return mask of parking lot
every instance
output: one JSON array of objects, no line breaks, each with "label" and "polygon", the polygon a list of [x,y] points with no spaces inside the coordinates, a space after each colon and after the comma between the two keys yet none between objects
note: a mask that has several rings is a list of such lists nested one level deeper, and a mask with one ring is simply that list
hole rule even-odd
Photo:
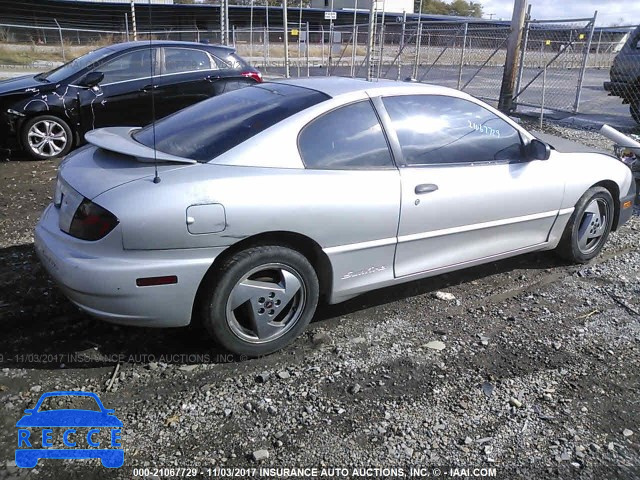
[{"label": "parking lot", "polygon": [[[172,331],[112,326],[93,319],[76,309],[54,286],[34,255],[32,230],[41,211],[50,200],[58,161],[35,162],[16,159],[0,163],[0,399],[2,428],[0,478],[131,478],[143,466],[150,478],[158,467],[194,468],[199,476],[215,476],[219,467],[359,467],[400,469],[408,477],[411,467],[463,468],[495,468],[497,478],[640,478],[638,378],[640,333],[639,215],[611,236],[603,254],[587,266],[565,265],[551,253],[532,254],[367,294],[345,303],[320,309],[307,333],[286,349],[264,358],[249,360],[218,351],[196,326]],[[17,422],[25,408],[32,408],[42,391],[79,389],[96,392],[123,422],[124,468],[105,470],[96,459],[82,462],[43,460],[35,470],[16,469],[13,460]],[[551,132],[598,147],[611,146],[595,133],[548,126]]]}]

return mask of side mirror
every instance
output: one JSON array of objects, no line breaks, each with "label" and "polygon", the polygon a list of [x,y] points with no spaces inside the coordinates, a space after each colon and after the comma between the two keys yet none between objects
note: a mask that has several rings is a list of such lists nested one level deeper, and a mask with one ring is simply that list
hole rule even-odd
[{"label": "side mirror", "polygon": [[28,414],[32,414],[35,413],[35,409],[26,409],[25,408],[24,413]]},{"label": "side mirror", "polygon": [[533,139],[530,143],[525,146],[525,152],[527,160],[548,160],[550,156],[551,150],[550,146],[538,139]]},{"label": "side mirror", "polygon": [[89,73],[80,81],[80,85],[84,87],[91,88],[98,85],[104,78],[104,73],[95,71]]}]

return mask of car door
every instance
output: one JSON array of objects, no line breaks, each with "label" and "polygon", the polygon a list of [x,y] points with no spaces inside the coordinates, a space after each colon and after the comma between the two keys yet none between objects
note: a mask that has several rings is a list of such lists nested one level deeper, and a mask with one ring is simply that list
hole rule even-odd
[{"label": "car door", "polygon": [[121,125],[144,126],[151,122],[153,117],[151,100],[152,68],[156,62],[157,48],[140,48],[122,54],[91,70],[102,72],[105,76],[98,86],[88,89],[79,90],[79,96],[83,129],[87,131],[96,128]]},{"label": "car door", "polygon": [[367,99],[342,106],[325,113],[312,121],[302,129],[298,137],[299,150],[310,180],[305,199],[292,200],[302,206],[314,204],[313,210],[302,208],[303,215],[311,213],[312,218],[334,234],[330,245],[322,245],[333,266],[333,294],[344,295],[367,290],[369,285],[393,280],[393,263],[400,206],[400,182],[399,173],[393,161],[388,143],[371,102]]},{"label": "car door", "polygon": [[411,95],[382,98],[382,101],[402,152],[401,184],[402,188],[401,213],[395,262],[395,273],[397,277],[436,270],[512,253],[545,243],[560,207],[565,180],[559,176],[551,161],[526,161],[523,156],[521,135],[515,127],[493,112],[470,100],[440,95]]},{"label": "car door", "polygon": [[181,47],[163,47],[160,54],[160,74],[155,80],[156,87],[154,93],[156,100],[155,110],[157,118],[161,118],[174,112],[216,95],[220,89],[217,84],[220,77],[220,73],[218,65],[209,53],[201,49]]}]

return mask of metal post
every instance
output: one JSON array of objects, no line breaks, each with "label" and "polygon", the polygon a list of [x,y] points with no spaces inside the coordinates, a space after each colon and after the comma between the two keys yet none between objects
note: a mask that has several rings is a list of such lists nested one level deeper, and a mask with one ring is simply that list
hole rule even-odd
[{"label": "metal post", "polygon": [[400,43],[399,47],[399,51],[397,69],[397,76],[396,80],[400,80],[402,65],[402,54],[404,47],[405,42],[406,26],[406,11],[403,11],[402,30]]},{"label": "metal post", "polygon": [[[334,40],[333,37],[333,18],[330,18],[329,33],[329,44],[328,61],[327,66],[326,73],[327,77],[332,66],[332,52]],[[332,0],[330,2],[330,11],[333,12],[334,10],[334,1]]]},{"label": "metal post", "polygon": [[[300,77],[301,59],[301,43],[302,21],[302,0],[300,0],[299,12],[298,33],[298,56],[297,67],[298,77]],[[308,50],[308,40],[307,38],[306,44]]]},{"label": "metal post", "polygon": [[137,29],[135,11],[135,1],[131,0],[130,6],[131,10],[132,21],[133,37],[134,41],[137,41]]},{"label": "metal post", "polygon": [[63,61],[64,62],[66,63],[66,59],[64,45],[61,27],[60,26],[57,20],[57,19],[54,18],[54,20],[58,28],[60,41],[62,55]]},{"label": "metal post", "polygon": [[289,62],[288,41],[288,31],[287,4],[287,0],[283,0],[282,8],[283,10],[283,16],[284,38],[284,51],[285,73],[285,78],[290,78]]},{"label": "metal post", "polygon": [[128,15],[125,11],[125,24],[126,36],[126,40],[128,41],[130,40],[129,33],[128,16]]},{"label": "metal post", "polygon": [[250,56],[249,62],[253,61],[253,17],[254,9],[254,0],[251,0],[250,5],[250,51],[249,58]]},{"label": "metal post", "polygon": [[374,42],[375,41],[374,37],[375,33],[374,30],[376,10],[375,11],[376,1],[371,1],[369,16],[368,37],[366,53],[366,77],[367,81],[372,81],[371,60],[371,56],[373,52]]},{"label": "metal post", "polygon": [[232,25],[232,34],[231,38],[234,49],[236,46],[236,34],[235,25]]},{"label": "metal post", "polygon": [[541,103],[540,118],[540,129],[542,129],[543,123],[544,108],[545,100],[546,80],[546,76],[547,66],[545,65],[543,70],[542,87]]},{"label": "metal post", "polygon": [[310,39],[309,22],[306,22],[306,55],[305,53],[306,59],[306,63],[307,77],[311,76],[310,75],[310,61],[309,57],[310,43]]},{"label": "metal post", "polygon": [[424,0],[420,0],[419,6],[418,17],[417,35],[416,42],[416,53],[414,59],[414,66],[412,74],[412,78],[417,79],[417,74],[420,58],[421,39],[422,33],[422,25],[421,21],[423,1]]},{"label": "metal post", "polygon": [[228,20],[226,14],[227,10],[227,6],[228,0],[221,0],[220,3],[220,43],[223,45],[228,45],[228,26],[227,24]]},{"label": "metal post", "polygon": [[520,45],[522,37],[524,23],[525,19],[527,0],[514,0],[514,6],[511,24],[511,29],[508,40],[506,58],[501,87],[498,108],[504,112],[508,112],[512,111],[514,90],[517,70],[516,70]]},{"label": "metal post", "polygon": [[601,26],[599,33],[597,45],[596,50],[596,54],[595,67],[598,67],[600,62],[600,49],[602,33],[602,28]]},{"label": "metal post", "polygon": [[264,27],[263,30],[263,61],[264,63],[263,68],[266,72],[268,58],[267,55],[267,37],[268,31],[266,27]]},{"label": "metal post", "polygon": [[463,44],[462,42],[460,61],[459,67],[458,78],[457,89],[460,89],[461,84],[462,80],[462,73],[463,69],[466,44],[468,29],[468,23],[465,23],[464,25]]},{"label": "metal post", "polygon": [[[527,11],[525,19],[525,28],[523,45],[521,50],[521,54],[518,69],[518,75],[515,88],[516,96],[520,91],[520,87],[522,79],[525,62],[526,52],[527,52],[528,42],[530,27],[530,21],[531,5],[529,5]],[[512,101],[517,102],[515,99]]]},{"label": "metal post", "polygon": [[378,80],[380,77],[381,67],[383,62],[384,48],[385,21],[386,5],[386,0],[383,0],[382,5],[383,3],[382,17],[381,22],[379,42],[380,47],[378,65],[377,76]]},{"label": "metal post", "polygon": [[358,0],[355,0],[354,9],[353,19],[352,44],[352,54],[351,73],[351,77],[354,78],[355,69],[355,65],[357,45],[357,8]]},{"label": "metal post", "polygon": [[576,95],[574,106],[574,113],[578,113],[581,95],[581,91],[583,84],[591,46],[594,31],[595,27],[595,23],[597,18],[597,11],[595,11],[591,24],[586,45],[586,50],[585,50],[580,71]]},{"label": "metal post", "polygon": [[269,22],[269,7],[268,0],[265,0],[265,4],[266,6],[265,11],[266,33],[265,39],[266,43],[265,42],[266,48],[266,54],[267,62],[270,58],[270,53]]},{"label": "metal post", "polygon": [[420,51],[421,47],[422,29],[422,25],[419,21],[418,26],[418,30],[416,42],[416,53],[414,61],[414,66],[412,74],[412,79],[417,79],[418,74],[418,70],[420,62]]},{"label": "metal post", "polygon": [[320,24],[321,32],[321,65],[324,65],[325,61],[324,42],[324,28],[322,24]]}]

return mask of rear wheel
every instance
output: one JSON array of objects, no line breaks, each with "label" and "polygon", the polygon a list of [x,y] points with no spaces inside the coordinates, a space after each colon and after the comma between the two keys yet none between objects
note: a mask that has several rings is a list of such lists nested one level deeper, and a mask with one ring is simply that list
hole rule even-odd
[{"label": "rear wheel", "polygon": [[22,143],[27,153],[33,158],[37,160],[43,160],[55,158],[66,155],[70,151],[73,141],[72,132],[68,124],[63,120],[57,117],[50,115],[43,115],[28,120],[24,125],[22,131]]},{"label": "rear wheel", "polygon": [[613,198],[608,190],[602,187],[592,187],[584,194],[578,202],[566,228],[557,250],[560,255],[567,260],[577,263],[585,263],[599,254],[605,244],[613,224],[614,208]]},{"label": "rear wheel", "polygon": [[223,347],[235,353],[250,356],[267,355],[280,349],[295,339],[309,323],[317,306],[319,294],[318,278],[313,267],[301,253],[283,246],[272,245],[253,247],[235,254],[212,274],[212,280],[206,288],[206,294],[203,305],[203,319],[205,327]]}]

